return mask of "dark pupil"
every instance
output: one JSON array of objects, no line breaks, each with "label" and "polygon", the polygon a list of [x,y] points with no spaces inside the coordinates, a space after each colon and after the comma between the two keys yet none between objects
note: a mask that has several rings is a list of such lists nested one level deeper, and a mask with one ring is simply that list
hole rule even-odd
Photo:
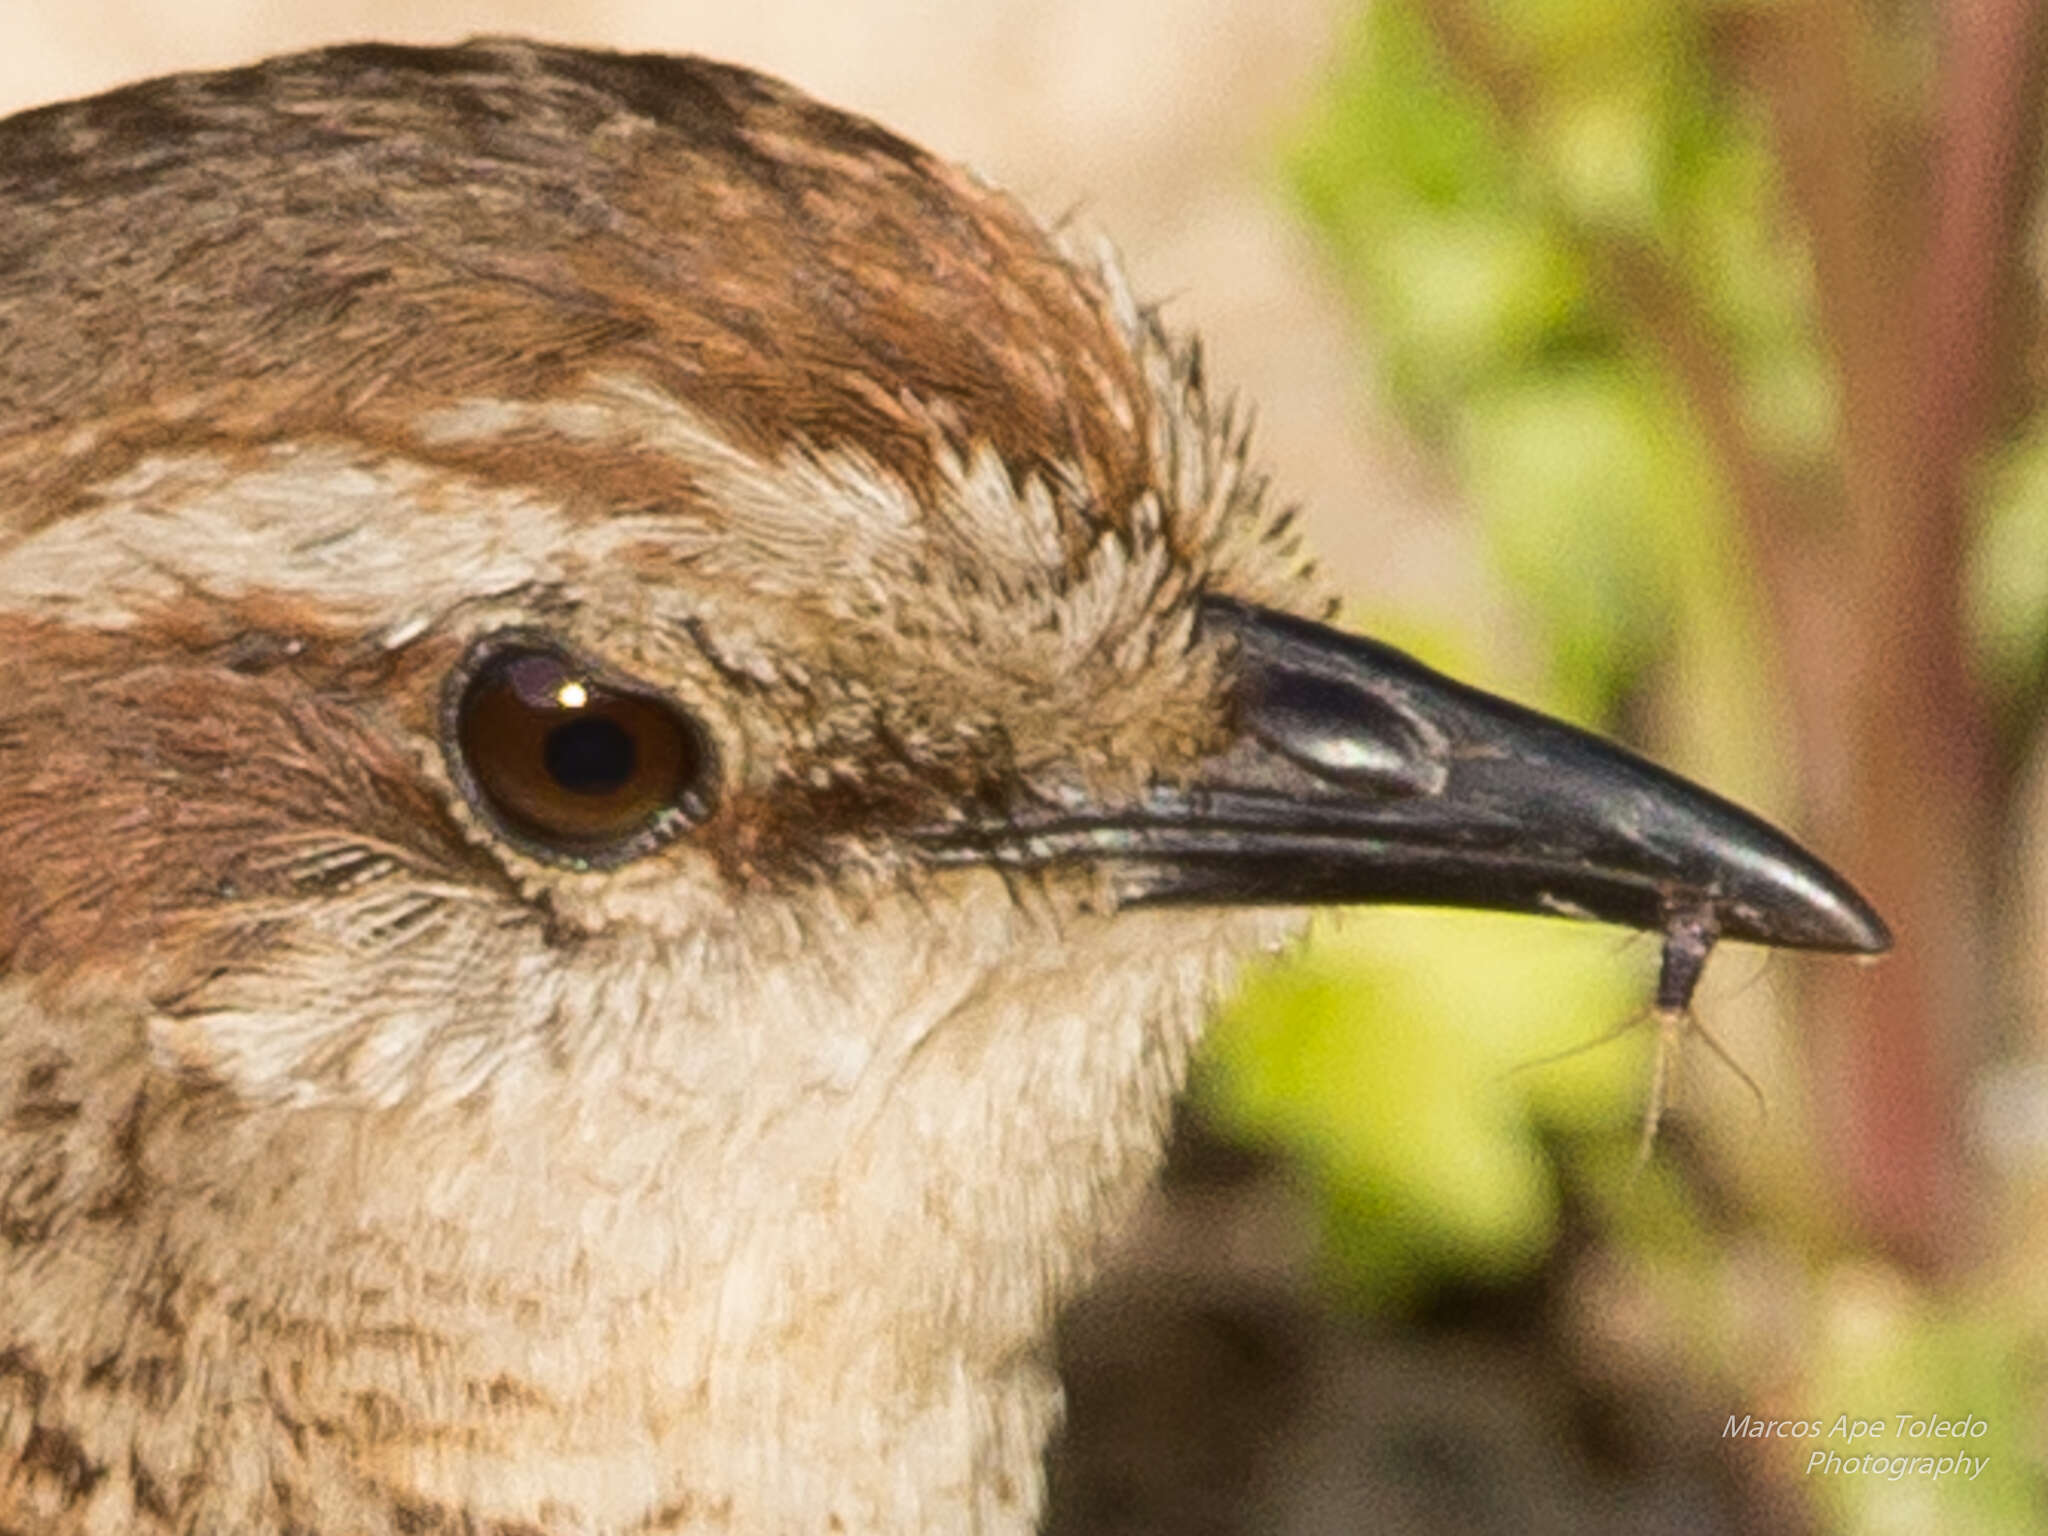
[{"label": "dark pupil", "polygon": [[636,769],[636,744],[630,733],[616,721],[601,717],[587,716],[551,729],[545,738],[544,759],[547,772],[559,787],[578,794],[601,796],[615,792],[631,780]]}]

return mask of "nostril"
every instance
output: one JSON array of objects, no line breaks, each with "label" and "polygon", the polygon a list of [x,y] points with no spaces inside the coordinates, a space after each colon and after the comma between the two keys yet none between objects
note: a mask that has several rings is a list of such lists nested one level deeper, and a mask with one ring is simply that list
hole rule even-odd
[{"label": "nostril", "polygon": [[1273,669],[1258,677],[1248,702],[1247,725],[1262,744],[1319,777],[1344,786],[1391,795],[1424,795],[1440,789],[1448,770],[1427,736],[1396,707],[1364,690],[1340,680],[1308,673]]}]

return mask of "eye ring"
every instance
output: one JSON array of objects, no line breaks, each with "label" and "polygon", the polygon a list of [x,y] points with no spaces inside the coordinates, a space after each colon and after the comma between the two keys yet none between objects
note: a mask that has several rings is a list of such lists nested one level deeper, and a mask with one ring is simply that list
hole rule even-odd
[{"label": "eye ring", "polygon": [[578,869],[610,868],[644,856],[708,817],[714,808],[719,765],[715,747],[703,725],[657,690],[593,664],[546,636],[511,630],[480,641],[450,675],[443,698],[442,747],[452,777],[474,810],[508,843],[540,861]]}]

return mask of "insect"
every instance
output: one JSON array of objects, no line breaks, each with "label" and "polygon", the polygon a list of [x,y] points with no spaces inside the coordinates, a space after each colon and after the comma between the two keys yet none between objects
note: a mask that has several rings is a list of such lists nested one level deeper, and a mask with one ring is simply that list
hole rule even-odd
[{"label": "insect", "polygon": [[1657,1036],[1648,1095],[1642,1120],[1636,1159],[1638,1168],[1647,1163],[1670,1099],[1677,1058],[1687,1035],[1696,1034],[1757,1100],[1760,1112],[1768,1109],[1762,1086],[1700,1021],[1691,1005],[1708,959],[1720,935],[1713,906],[1709,904],[1673,908],[1664,922],[1659,974],[1653,1001],[1647,1012],[1634,1015],[1593,1041],[1526,1063],[1519,1070],[1549,1064],[1609,1042],[1646,1020],[1655,1023]]}]

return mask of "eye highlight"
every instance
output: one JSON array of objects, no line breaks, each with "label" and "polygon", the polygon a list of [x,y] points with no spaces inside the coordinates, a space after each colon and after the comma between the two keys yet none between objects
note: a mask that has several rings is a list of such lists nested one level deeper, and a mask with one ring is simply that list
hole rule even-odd
[{"label": "eye highlight", "polygon": [[703,728],[662,696],[606,677],[557,649],[523,638],[489,643],[457,677],[446,742],[452,769],[467,796],[509,840],[538,857],[573,866],[612,866],[643,855],[710,813],[716,758]]}]

